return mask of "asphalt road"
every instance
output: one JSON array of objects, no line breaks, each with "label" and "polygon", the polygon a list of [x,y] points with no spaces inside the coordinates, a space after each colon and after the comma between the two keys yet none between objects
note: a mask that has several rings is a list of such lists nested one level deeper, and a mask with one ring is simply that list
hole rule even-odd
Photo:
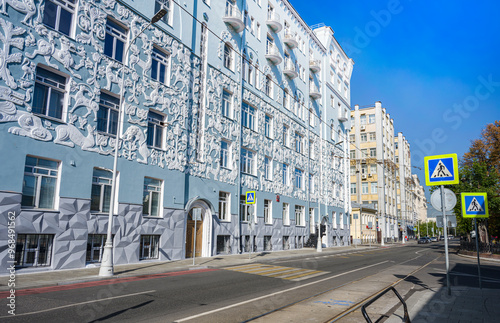
[{"label": "asphalt road", "polygon": [[426,245],[415,244],[383,249],[367,250],[340,255],[325,255],[319,254],[306,258],[275,261],[262,263],[263,265],[307,269],[321,272],[317,276],[296,281],[225,269],[209,270],[179,275],[139,280],[129,279],[125,282],[116,284],[96,286],[89,284],[82,288],[52,291],[16,297],[16,317],[5,318],[6,310],[0,315],[1,322],[98,322],[102,321],[139,322],[182,322],[186,321],[199,322],[242,322],[318,294],[382,271],[396,264],[424,265],[444,254],[442,243]]}]

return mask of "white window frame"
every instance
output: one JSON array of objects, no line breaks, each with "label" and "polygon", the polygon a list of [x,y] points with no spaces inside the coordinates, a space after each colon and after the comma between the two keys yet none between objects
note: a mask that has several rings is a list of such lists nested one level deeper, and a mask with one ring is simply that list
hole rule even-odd
[{"label": "white window frame", "polygon": [[[78,1],[76,0],[46,0],[45,4],[43,16],[43,23],[50,28],[52,28],[57,31],[68,36],[68,37],[73,38],[74,34],[74,18]],[[48,9],[47,2],[51,2],[52,4],[56,6],[55,19],[54,23],[54,27],[52,27],[44,20],[49,16],[46,12]],[[71,19],[69,23],[69,32],[68,34],[60,30],[60,27],[68,24],[68,22],[62,22],[61,11],[63,10],[71,14]]]},{"label": "white window frame", "polygon": [[[161,8],[165,8],[168,12],[163,16],[161,20],[165,23],[170,26],[172,26],[173,22],[173,16],[172,1],[170,0],[156,0],[155,3],[155,12],[158,12]],[[210,3],[206,4],[209,5],[209,4]]]},{"label": "white window frame", "polygon": [[305,207],[300,205],[295,205],[295,225],[298,226],[305,226]]},{"label": "white window frame", "polygon": [[379,183],[376,182],[371,182],[371,194],[377,194],[378,190],[377,184]]},{"label": "white window frame", "polygon": [[362,194],[369,194],[368,182],[362,182]]},{"label": "white window frame", "polygon": [[232,71],[234,70],[234,51],[231,44],[228,42],[227,41],[224,45],[223,62],[224,67]]},{"label": "white window frame", "polygon": [[[37,113],[37,107],[33,106],[31,111],[35,114],[40,115],[58,120],[64,120],[66,112],[67,102],[67,92],[68,76],[61,73],[55,72],[51,69],[50,69],[40,65],[36,67],[35,88],[34,98],[33,102],[36,102],[36,98],[38,94],[37,87],[43,87],[44,97],[47,99],[43,101],[43,107],[39,107],[43,110]],[[50,115],[54,107],[50,107],[52,93],[53,91],[57,92],[63,95],[62,106],[60,107],[61,111],[61,116],[56,116]],[[41,76],[39,70],[44,70],[45,72],[59,76],[64,78],[64,84],[52,79],[48,76]]]},{"label": "white window frame", "polygon": [[297,132],[295,132],[295,149],[297,153],[303,154],[303,144],[304,136]]},{"label": "white window frame", "polygon": [[158,259],[159,257],[159,244],[160,236],[158,235],[141,235],[140,240],[140,250],[139,259],[141,260],[154,259]]},{"label": "white window frame", "polygon": [[[152,62],[151,73],[151,79],[156,81],[162,84],[168,85],[170,79],[169,74],[170,76],[170,53],[154,45],[151,55]],[[162,68],[164,68],[165,72],[163,82],[160,78],[160,73]],[[154,68],[153,69],[154,64],[157,64],[156,69],[156,78],[153,76]]]},{"label": "white window frame", "polygon": [[272,77],[269,75],[266,76],[265,87],[265,92],[268,97],[273,98],[273,84]]},{"label": "white window frame", "polygon": [[230,221],[230,204],[231,200],[230,197],[230,193],[221,191],[219,193],[219,220],[227,222]]},{"label": "white window frame", "polygon": [[220,166],[223,168],[230,169],[231,167],[231,153],[230,155],[231,149],[231,142],[225,140],[221,140],[220,162]]},{"label": "white window frame", "polygon": [[[144,217],[145,216],[153,217],[157,218],[162,216],[163,186],[163,180],[145,176],[144,180],[143,193],[143,209],[142,213]],[[158,195],[157,203],[156,207],[159,213],[155,215],[151,214],[153,207],[153,195]],[[144,207],[146,194],[147,192],[148,199],[147,204],[148,202],[148,208],[149,214],[144,213]],[[154,181],[158,181],[155,183],[150,182],[147,185],[146,180],[147,179]]]},{"label": "white window frame", "polygon": [[315,192],[314,185],[314,174],[309,173],[309,189],[310,193],[314,193]]},{"label": "white window frame", "polygon": [[[98,199],[99,205],[98,209],[92,209],[92,202],[91,205],[91,212],[96,213],[108,213],[111,206],[112,205],[108,205],[106,210],[105,207],[105,193],[107,188],[110,193],[109,201],[111,204],[111,197],[112,181],[113,175],[112,171],[104,168],[98,167],[93,167],[92,186],[92,191],[94,186],[99,186],[99,197]],[[96,176],[95,171],[97,170],[103,171],[109,173],[109,177]]]},{"label": "white window frame", "polygon": [[264,159],[264,177],[265,179],[270,181],[272,180],[273,168],[273,161],[271,157],[265,156]]},{"label": "white window frame", "polygon": [[257,109],[251,105],[243,101],[242,106],[242,118],[241,122],[242,126],[252,130],[255,131],[257,124],[256,126],[256,121]]},{"label": "white window frame", "polygon": [[242,173],[243,173],[251,175],[255,175],[255,157],[256,153],[255,152],[243,147],[241,149],[241,163],[240,161],[241,167],[240,169]]},{"label": "white window frame", "polygon": [[[86,263],[99,263],[101,262],[105,244],[106,238],[107,240],[107,235],[103,234],[92,234],[88,234],[87,242]],[[96,260],[94,257],[94,252],[98,250],[98,256]]]},{"label": "white window frame", "polygon": [[[164,135],[165,129],[164,125],[165,121],[165,116],[162,114],[155,111],[150,110],[148,113],[148,125],[147,142],[147,146],[159,149],[163,149],[164,145]],[[161,120],[152,116],[157,116],[163,118]],[[157,140],[158,142],[158,136],[160,136],[160,142],[158,146]]]},{"label": "white window frame", "polygon": [[[118,124],[118,117],[120,106],[120,99],[117,97],[108,93],[101,91],[99,103],[99,109],[97,113],[98,117],[98,121],[96,126],[96,130],[107,134],[112,136],[116,136],[117,132]],[[105,129],[99,129],[99,120],[101,119],[106,120],[106,124]],[[115,118],[116,123],[113,127],[111,115]],[[109,100],[105,100],[104,97],[107,96],[111,99]],[[105,112],[105,116],[101,115]]]},{"label": "white window frame", "polygon": [[[55,179],[54,195],[52,201],[52,205],[49,207],[43,207],[43,209],[55,209],[58,203],[59,187],[60,178],[59,180],[60,167],[61,163],[58,161],[46,158],[42,158],[28,155],[25,159],[32,158],[36,159],[36,165],[27,165],[25,161],[24,176],[30,176],[35,178],[34,197],[34,204],[30,203],[30,205],[26,205],[22,202],[21,204],[23,208],[33,208],[37,209],[40,208],[40,198],[42,194],[42,183],[44,178],[50,178]],[[39,160],[43,160],[57,163],[56,168],[39,165]],[[24,183],[27,181],[24,178],[23,183],[23,196],[25,196],[25,188]]]},{"label": "white window frame", "polygon": [[284,201],[282,211],[283,225],[288,226],[290,225],[289,206],[289,203],[285,203]]},{"label": "white window frame", "polygon": [[222,97],[222,106],[221,104],[222,111],[222,115],[227,118],[232,119],[233,111],[232,107],[233,105],[233,94],[227,90],[223,88]]},{"label": "white window frame", "polygon": [[264,223],[267,224],[271,225],[273,223],[272,218],[272,200],[265,199],[264,202]]},{"label": "white window frame", "polygon": [[240,206],[241,218],[241,222],[246,222],[246,223],[250,222],[251,219],[250,218],[251,215],[249,211],[250,204],[246,204],[246,196],[244,195],[240,195]]},{"label": "white window frame", "polygon": [[264,133],[266,137],[272,139],[273,137],[273,118],[271,115],[267,114],[265,114],[264,121]]},{"label": "white window frame", "polygon": [[295,168],[295,187],[298,189],[303,189],[303,173],[304,173],[301,169],[297,168]]},{"label": "white window frame", "polygon": [[290,127],[286,125],[283,125],[283,146],[285,147],[289,147],[290,141],[289,137]]},{"label": "white window frame", "polygon": [[[125,63],[126,58],[124,56],[124,52],[128,39],[129,30],[122,24],[116,20],[109,16],[107,18],[105,29],[105,38],[110,37],[112,37],[112,51],[111,56],[107,55],[105,49],[104,54],[106,56],[122,63]],[[118,53],[117,50],[117,42],[119,41],[123,43],[121,56],[121,60],[117,58]],[[123,31],[119,30],[112,26],[107,23],[111,22],[114,24],[123,29]],[[103,47],[106,49],[106,46]]]},{"label": "white window frame", "polygon": [[[22,240],[22,248],[19,253],[16,249],[16,256],[21,254],[21,258],[16,257],[16,267],[31,267],[50,266],[51,264],[53,244],[54,235],[50,234],[18,234],[16,240],[16,245],[20,245],[19,241]],[[47,242],[47,251],[44,253],[45,257],[40,262],[41,243],[45,238]],[[29,239],[36,240],[36,248],[28,248],[30,244]],[[26,262],[29,253],[34,253],[33,258],[33,262],[29,263]],[[24,240],[21,239],[24,237]]]},{"label": "white window frame", "polygon": [[282,176],[283,182],[282,180],[283,185],[288,186],[289,186],[289,169],[289,165],[285,163],[283,163],[282,166]]},{"label": "white window frame", "polygon": [[357,184],[355,183],[351,183],[350,194],[353,195],[357,193]]}]

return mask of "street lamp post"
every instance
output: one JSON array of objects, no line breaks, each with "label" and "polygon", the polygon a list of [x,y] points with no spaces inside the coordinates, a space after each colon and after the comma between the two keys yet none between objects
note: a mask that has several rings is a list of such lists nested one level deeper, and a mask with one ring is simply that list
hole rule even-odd
[{"label": "street lamp post", "polygon": [[117,133],[115,145],[113,168],[113,172],[111,194],[108,222],[107,238],[105,243],[99,275],[100,276],[113,276],[114,273],[113,268],[113,260],[112,255],[113,249],[112,234],[113,212],[115,201],[117,166],[120,134],[122,129],[121,124],[121,116],[123,108],[124,86],[125,68],[128,64],[127,55],[131,45],[142,33],[154,23],[158,22],[167,12],[166,8],[161,8],[151,19],[147,26],[146,26],[128,43],[124,53],[125,64],[122,66],[121,77],[120,102],[118,113],[118,118]]}]

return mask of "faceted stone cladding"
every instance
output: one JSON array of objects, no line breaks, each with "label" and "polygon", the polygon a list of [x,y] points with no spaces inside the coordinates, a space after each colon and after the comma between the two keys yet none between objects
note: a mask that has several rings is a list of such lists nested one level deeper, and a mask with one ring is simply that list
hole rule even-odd
[{"label": "faceted stone cladding", "polygon": [[[15,228],[16,234],[54,234],[51,257],[50,269],[61,269],[82,268],[86,266],[87,239],[89,234],[107,234],[108,216],[104,214],[97,215],[90,212],[90,201],[81,199],[61,198],[58,211],[20,210],[21,194],[16,193],[0,192],[0,226],[1,242],[0,257],[2,261],[1,275],[7,273],[7,252],[7,214],[14,211],[16,215],[16,223]],[[146,218],[142,216],[142,205],[122,205],[119,208],[119,215],[114,216],[112,232],[114,236],[114,264],[125,264],[139,262],[140,239],[141,235],[159,235],[159,261],[184,259],[185,223],[185,210],[164,209],[164,218]]]}]

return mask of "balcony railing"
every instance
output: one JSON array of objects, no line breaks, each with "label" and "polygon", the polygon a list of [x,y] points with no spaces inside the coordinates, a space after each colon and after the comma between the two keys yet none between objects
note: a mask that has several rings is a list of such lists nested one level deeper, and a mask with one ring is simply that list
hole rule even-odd
[{"label": "balcony railing", "polygon": [[286,75],[291,79],[293,79],[297,77],[298,75],[297,69],[295,64],[294,63],[291,59],[285,59],[285,64],[283,72]]},{"label": "balcony railing", "polygon": [[318,60],[310,60],[310,70],[314,73],[315,73],[321,70],[321,62]]},{"label": "balcony railing", "polygon": [[283,27],[280,21],[280,17],[279,14],[278,14],[273,11],[274,12],[268,12],[268,17],[266,23],[269,27],[270,27],[277,33],[281,31]]},{"label": "balcony railing", "polygon": [[298,42],[296,33],[288,30],[285,30],[283,41],[289,48],[293,49],[297,47],[298,46]]},{"label": "balcony railing", "polygon": [[241,11],[238,8],[235,4],[232,4],[226,3],[226,7],[225,12],[223,19],[224,22],[233,27],[233,28],[237,33],[241,32],[244,28],[244,23]]},{"label": "balcony railing", "polygon": [[282,58],[280,54],[278,49],[274,43],[268,42],[267,45],[265,58],[269,60],[274,64],[276,65],[281,63],[283,59]]}]

